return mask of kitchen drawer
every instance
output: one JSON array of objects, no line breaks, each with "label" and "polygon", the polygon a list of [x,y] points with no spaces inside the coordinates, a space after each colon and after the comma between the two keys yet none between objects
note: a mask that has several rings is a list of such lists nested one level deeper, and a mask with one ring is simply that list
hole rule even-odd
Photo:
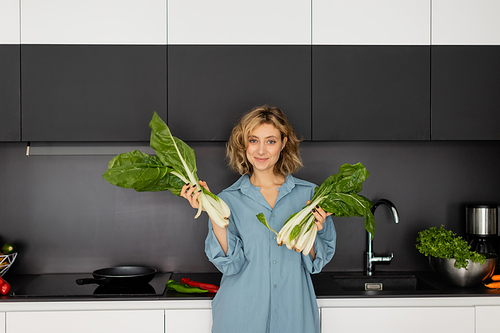
[{"label": "kitchen drawer", "polygon": [[321,311],[322,333],[350,333],[354,332],[393,333],[420,333],[424,332],[429,333],[440,333],[444,332],[465,333],[474,333],[474,307],[410,307],[406,308],[402,307],[368,307],[364,308],[323,308]]},{"label": "kitchen drawer", "polygon": [[[165,333],[210,333],[212,325],[212,313],[210,309],[185,309],[181,310],[165,310]],[[192,319],[196,317],[196,321]]]},{"label": "kitchen drawer", "polygon": [[107,310],[105,311],[51,311],[29,312],[13,312],[7,313],[6,319],[7,323],[5,327],[7,332],[12,333],[24,333],[28,332],[47,333],[115,333],[135,333],[139,332],[158,333],[164,333],[164,310]]}]

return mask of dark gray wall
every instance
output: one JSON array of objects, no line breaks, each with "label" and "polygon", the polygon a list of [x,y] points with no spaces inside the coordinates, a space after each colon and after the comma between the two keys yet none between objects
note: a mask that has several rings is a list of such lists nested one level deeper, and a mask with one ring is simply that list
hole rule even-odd
[{"label": "dark gray wall", "polygon": [[[18,244],[19,255],[10,273],[88,272],[99,268],[121,264],[138,264],[151,265],[163,271],[192,272],[207,272],[216,270],[204,255],[204,241],[207,231],[206,214],[194,221],[195,212],[185,200],[168,193],[141,193],[112,186],[101,178],[111,156],[25,156],[25,143],[0,143],[0,226],[0,241],[12,241]],[[319,184],[331,174],[337,172],[340,164],[362,162],[371,174],[362,193],[371,199],[388,198],[397,205],[402,221],[398,226],[390,221],[388,211],[382,206],[375,214],[377,228],[374,244],[376,254],[394,253],[393,262],[387,266],[379,266],[378,270],[429,270],[425,258],[413,248],[418,230],[443,224],[461,235],[465,227],[463,204],[470,202],[500,202],[500,176],[498,169],[500,142],[495,141],[453,142],[306,142],[302,143],[302,154],[305,166],[296,176]],[[362,271],[366,239],[362,218],[337,218],[335,222],[339,237],[336,255],[325,271]],[[212,190],[218,192],[239,178],[224,166],[224,143],[189,143],[196,152],[200,179],[207,180]]]}]

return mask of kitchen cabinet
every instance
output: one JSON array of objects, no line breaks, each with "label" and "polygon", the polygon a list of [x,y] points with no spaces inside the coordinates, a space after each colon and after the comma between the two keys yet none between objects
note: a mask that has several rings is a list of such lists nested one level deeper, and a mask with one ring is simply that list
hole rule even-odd
[{"label": "kitchen cabinet", "polygon": [[5,329],[5,322],[6,324],[5,316],[6,316],[5,312],[0,312],[0,333],[4,333],[6,332]]},{"label": "kitchen cabinet", "polygon": [[20,29],[19,0],[6,0],[0,2],[0,76],[2,79],[0,81],[0,141],[20,141],[20,48]]},{"label": "kitchen cabinet", "polygon": [[191,309],[187,310],[183,309],[174,310],[165,310],[165,333],[210,333],[212,325],[212,314],[211,309]]},{"label": "kitchen cabinet", "polygon": [[166,120],[166,45],[26,45],[22,44],[21,48],[22,84],[22,124],[23,128],[22,137],[23,141],[149,141],[150,131],[148,125],[154,110]]},{"label": "kitchen cabinet", "polygon": [[168,45],[168,124],[175,136],[188,141],[226,141],[229,137],[230,131],[240,115],[256,106],[266,104],[277,106],[284,111],[295,130],[306,140],[311,140],[311,46],[289,45]]},{"label": "kitchen cabinet", "polygon": [[432,118],[432,140],[500,140],[500,133],[497,126],[500,121],[500,93],[500,45],[484,45],[480,46],[462,45],[438,45],[432,47],[432,78],[431,82]]},{"label": "kitchen cabinet", "polygon": [[166,45],[166,0],[158,0],[139,1],[133,0],[92,0],[82,1],[48,0],[43,1],[33,0],[21,0],[21,7],[22,35],[21,44],[80,44],[91,45],[96,44],[143,45]]},{"label": "kitchen cabinet", "polygon": [[384,0],[378,1],[364,0],[352,1],[338,0],[322,1],[312,0],[312,44],[361,45],[430,45],[430,0],[408,0],[403,2],[398,0]]},{"label": "kitchen cabinet", "polygon": [[313,45],[312,58],[313,79],[312,114],[313,140],[430,140],[430,46],[370,45]]},{"label": "kitchen cabinet", "polygon": [[150,131],[148,125],[154,110],[166,119],[166,2],[162,0],[142,2],[130,0],[94,0],[82,2],[70,2],[62,0],[35,1],[27,0],[21,3],[21,28],[22,106],[22,141],[149,141]]},{"label": "kitchen cabinet", "polygon": [[127,333],[145,332],[152,333],[164,333],[164,310],[107,310],[105,311],[53,311],[11,312],[7,313],[6,320],[6,332],[13,333],[24,333],[28,332],[49,333],[86,333],[90,332],[97,333],[108,333],[112,332]]},{"label": "kitchen cabinet", "polygon": [[494,328],[498,326],[498,319],[500,315],[500,306],[476,306],[476,322],[475,333],[490,333]]},{"label": "kitchen cabinet", "polygon": [[0,81],[0,141],[21,141],[20,104],[20,45],[0,45],[0,77],[2,78]]},{"label": "kitchen cabinet", "polygon": [[419,333],[423,332],[432,333],[450,332],[459,333],[474,333],[474,307],[410,307],[406,308],[398,307],[367,307],[363,308],[323,308],[321,311],[321,333],[334,333],[369,332],[398,333],[402,332],[409,333]]},{"label": "kitchen cabinet", "polygon": [[311,44],[311,0],[275,0],[271,1],[265,0],[242,1],[224,0],[213,1],[197,0],[173,0],[168,2],[168,44],[261,44]]},{"label": "kitchen cabinet", "polygon": [[500,20],[498,20],[498,14],[500,11],[500,2],[496,1],[456,0],[441,0],[437,1],[432,1],[432,45],[500,45]]},{"label": "kitchen cabinet", "polygon": [[0,3],[0,44],[20,44],[20,23],[19,4],[20,0],[2,0]]}]

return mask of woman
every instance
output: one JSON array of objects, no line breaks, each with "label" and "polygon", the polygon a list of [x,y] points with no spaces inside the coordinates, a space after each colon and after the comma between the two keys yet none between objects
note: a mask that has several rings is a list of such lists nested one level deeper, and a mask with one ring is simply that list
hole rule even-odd
[{"label": "woman", "polygon": [[[234,184],[220,193],[219,197],[232,209],[228,227],[224,229],[209,221],[209,231],[205,244],[205,251],[210,261],[223,273],[220,288],[212,303],[213,321],[212,333],[234,332],[243,333],[288,332],[311,333],[320,331],[318,309],[310,274],[318,273],[332,258],[335,250],[336,232],[330,214],[318,207],[313,211],[318,229],[318,234],[311,252],[307,255],[277,245],[276,235],[259,222],[255,215],[263,212],[272,230],[279,230],[290,215],[300,210],[314,194],[314,184],[293,177],[291,173],[297,171],[302,165],[299,152],[299,140],[280,109],[264,105],[248,112],[234,128],[227,144],[227,153],[230,167],[242,175]],[[181,193],[194,208],[198,208],[199,189],[186,185]],[[208,189],[206,182],[200,181],[200,185]]]}]

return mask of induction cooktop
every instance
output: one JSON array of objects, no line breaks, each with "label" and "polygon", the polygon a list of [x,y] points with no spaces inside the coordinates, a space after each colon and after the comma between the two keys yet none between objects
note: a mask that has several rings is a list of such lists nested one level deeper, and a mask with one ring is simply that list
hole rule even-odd
[{"label": "induction cooktop", "polygon": [[54,274],[44,274],[38,276],[29,283],[13,292],[13,296],[36,297],[99,297],[104,298],[109,297],[113,298],[134,297],[149,297],[161,296],[165,293],[166,285],[172,274],[171,272],[163,273],[158,272],[148,284],[138,284],[134,286],[125,288],[113,288],[101,286],[97,284],[90,284],[78,285],[75,280],[85,278],[92,278],[92,274],[84,273]]}]

